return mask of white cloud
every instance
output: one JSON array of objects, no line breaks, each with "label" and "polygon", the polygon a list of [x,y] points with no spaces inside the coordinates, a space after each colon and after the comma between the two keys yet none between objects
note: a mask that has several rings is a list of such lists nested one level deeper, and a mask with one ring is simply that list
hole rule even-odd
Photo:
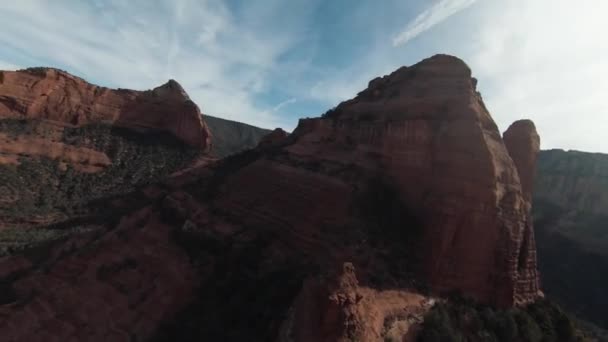
[{"label": "white cloud", "polygon": [[298,101],[297,100],[296,98],[291,98],[281,102],[274,107],[273,107],[272,111],[277,112],[284,107],[294,103]]},{"label": "white cloud", "polygon": [[[271,74],[276,67],[279,56],[292,47],[294,40],[289,29],[273,32],[256,31],[242,22],[249,18],[236,18],[223,1],[217,0],[196,1],[192,0],[124,1],[100,1],[93,4],[67,1],[23,0],[16,2],[0,2],[0,19],[2,23],[0,42],[4,47],[0,59],[13,60],[21,58],[30,66],[34,63],[60,67],[84,77],[89,81],[108,86],[139,89],[147,89],[160,85],[170,78],[178,80],[203,112],[266,127],[273,127],[283,120],[277,112],[256,102],[256,95],[267,89]],[[268,17],[274,16],[270,7],[265,9]],[[0,64],[4,68],[9,69],[15,66]],[[15,54],[9,59],[5,56],[9,52]]]},{"label": "white cloud", "polygon": [[[536,122],[546,149],[555,147],[608,152],[608,140],[603,138],[608,127],[608,61],[608,40],[604,38],[608,25],[604,14],[608,12],[608,2],[601,0],[504,0],[499,1],[439,0],[414,18],[394,40],[397,49],[385,38],[405,24],[385,13],[393,13],[397,18],[412,7],[394,0],[395,7],[378,9],[363,7],[369,23],[346,31],[354,46],[364,46],[356,54],[306,40],[305,36],[318,29],[312,15],[315,1],[285,1],[244,2],[236,13],[220,0],[182,0],[178,2],[168,0],[96,1],[94,6],[72,1],[21,0],[17,1],[0,1],[0,47],[0,69],[14,69],[43,63],[61,67],[102,85],[147,89],[163,83],[169,78],[177,79],[201,107],[203,112],[270,128],[279,126],[292,128],[295,120],[284,113],[293,108],[316,108],[307,104],[333,106],[363,90],[370,79],[439,52],[455,54],[470,64],[488,108],[503,131],[514,120],[527,116]],[[259,95],[271,88],[279,88],[287,103],[260,105]],[[330,54],[331,63],[314,65],[315,61],[329,57],[322,54]],[[281,60],[285,54],[295,52],[302,58]],[[468,9],[447,21],[446,19],[464,9]],[[311,116],[319,113],[292,113]],[[344,22],[352,22],[352,17],[346,17]]]},{"label": "white cloud", "polygon": [[[367,54],[359,55],[342,68],[333,70],[324,70],[319,76],[319,80],[311,86],[308,95],[314,99],[326,103],[330,106],[335,106],[340,102],[353,97],[360,91],[366,88],[369,81],[376,77],[386,75],[403,65],[418,62],[413,56],[419,55],[420,49],[415,47],[417,53],[403,53],[410,47],[405,44],[412,39],[444,21],[453,15],[473,5],[478,0],[440,0],[416,16],[414,20],[407,24],[404,30],[393,37],[392,45],[386,42],[386,32],[394,32],[394,28],[383,27],[385,21],[372,23],[379,27],[366,47]],[[396,15],[400,15],[404,11],[408,10],[407,6],[401,4],[390,11]],[[421,58],[428,57],[436,53],[445,52],[443,49],[427,48],[428,53]],[[401,48],[392,48],[397,46]]]},{"label": "white cloud", "polygon": [[310,90],[310,96],[313,98],[335,106],[341,101],[343,101],[353,97],[356,93],[364,88],[365,80],[366,76],[360,77],[353,76],[344,76],[340,75],[336,77],[336,75],[329,76],[324,80],[317,82]]},{"label": "white cloud", "polygon": [[478,0],[441,0],[418,15],[412,22],[408,23],[405,29],[393,38],[393,46],[399,46],[405,44],[416,37],[435,26],[441,23],[453,15],[461,11],[474,4]]},{"label": "white cloud", "polygon": [[288,117],[284,115],[283,109],[298,101],[296,98],[290,98],[286,100],[279,103],[270,109],[262,111],[256,114],[256,117],[260,120],[266,123],[266,125],[261,127],[270,129],[280,127],[287,130],[291,130],[294,128],[292,120],[288,119]]},{"label": "white cloud", "polygon": [[[479,80],[478,87],[488,108],[501,130],[505,130],[513,121],[523,118],[534,119],[541,136],[543,149],[558,148],[608,153],[608,141],[605,137],[608,126],[608,64],[608,40],[604,38],[608,25],[604,15],[608,12],[608,2],[599,0],[583,0],[576,2],[565,0],[545,1],[505,0],[501,1],[480,1],[464,13],[458,22],[427,32],[421,39],[396,49],[391,46],[372,46],[363,54],[341,69],[328,71],[310,90],[310,96],[332,105],[352,97],[366,86],[369,79],[387,74],[401,65],[411,64],[439,52],[454,54],[465,60]],[[408,27],[407,39],[430,23],[437,23],[438,19],[473,1],[451,1],[452,6],[446,6],[446,0],[441,2],[429,10],[421,14]],[[436,11],[443,8],[439,16]]]},{"label": "white cloud", "polygon": [[608,26],[605,16],[608,11],[608,2],[597,0],[582,0],[574,2],[568,0],[540,1],[509,0],[488,6],[476,24],[478,34],[473,37],[468,60],[474,72],[480,80],[480,87],[487,105],[500,127],[504,129],[514,120],[525,117],[534,119],[541,136],[543,148],[559,148],[603,152],[608,152],[608,142],[605,138],[608,127],[608,63],[605,58],[608,54],[608,40],[604,39]]},{"label": "white cloud", "polygon": [[0,70],[15,70],[20,69],[20,67],[14,64],[6,62],[0,60]]}]

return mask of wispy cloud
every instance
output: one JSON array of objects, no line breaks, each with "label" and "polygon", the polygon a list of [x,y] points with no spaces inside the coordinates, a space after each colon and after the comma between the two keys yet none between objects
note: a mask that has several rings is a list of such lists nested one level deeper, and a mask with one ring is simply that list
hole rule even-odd
[{"label": "wispy cloud", "polygon": [[18,66],[14,64],[1,61],[0,62],[0,70],[15,70],[20,68]]},{"label": "wispy cloud", "polygon": [[[261,103],[256,97],[268,88],[279,65],[279,58],[299,41],[293,32],[297,26],[276,30],[262,30],[255,26],[255,18],[270,24],[280,4],[266,6],[263,13],[252,7],[236,13],[221,0],[152,0],[77,2],[66,1],[24,0],[17,2],[0,2],[0,20],[3,28],[0,32],[0,43],[3,47],[0,57],[0,68],[7,69],[37,65],[56,66],[84,77],[89,81],[107,86],[140,89],[148,89],[164,83],[169,77],[178,80],[204,112],[267,127],[284,124],[284,118],[272,109],[272,104]],[[258,18],[248,17],[254,13]],[[292,15],[301,15],[305,10]],[[295,23],[302,19],[289,21]]]},{"label": "wispy cloud", "polygon": [[503,130],[511,121],[524,117],[533,118],[540,132],[543,148],[581,149],[585,151],[608,152],[608,142],[605,138],[608,125],[608,103],[605,98],[608,93],[608,64],[605,57],[608,53],[608,40],[598,38],[608,31],[608,22],[604,19],[608,9],[608,2],[592,0],[582,0],[575,2],[568,0],[554,0],[549,7],[542,1],[519,1],[511,0],[498,3],[489,2],[484,8],[484,15],[474,22],[475,34],[470,35],[470,53],[466,56],[479,81],[485,102]]},{"label": "wispy cloud", "polygon": [[283,109],[297,102],[297,98],[290,98],[277,104],[270,109],[265,110],[256,114],[259,117],[266,118],[265,121],[267,124],[263,128],[275,128],[280,127],[286,129],[292,129],[285,118],[287,117],[283,111]]},{"label": "wispy cloud", "polygon": [[[447,1],[443,0],[418,15],[395,40],[402,48],[373,46],[339,69],[325,73],[308,91],[312,96],[331,105],[352,97],[374,77],[386,74],[401,65],[407,65],[436,53],[456,54],[468,63],[479,82],[478,87],[490,112],[500,128],[504,130],[515,120],[529,118],[534,120],[541,136],[543,149],[559,148],[608,153],[608,142],[605,131],[608,126],[608,102],[605,97],[608,92],[608,63],[604,57],[608,54],[608,39],[597,39],[604,32],[608,32],[608,23],[602,15],[608,11],[608,3],[595,0],[582,0],[576,3],[569,0],[554,0],[549,7],[544,1],[509,0],[501,1]],[[465,18],[456,25],[446,22],[412,42],[411,39],[455,13],[466,8]],[[383,24],[376,22],[368,25],[375,27]]]},{"label": "wispy cloud", "polygon": [[[374,28],[376,34],[370,37],[367,47],[364,52],[351,60],[341,68],[325,71],[319,76],[319,80],[312,85],[308,92],[309,96],[332,106],[353,97],[367,86],[368,82],[375,77],[387,74],[401,66],[410,63],[414,63],[435,53],[450,53],[443,45],[440,49],[434,46],[428,47],[423,51],[412,45],[412,49],[405,54],[399,49],[394,49],[386,44],[386,36],[395,31],[395,26],[385,26],[391,21],[401,24],[396,18],[389,20],[392,12],[397,16],[410,9],[405,2],[399,2],[385,12],[378,12],[367,16],[371,18],[381,18],[382,22],[376,22],[366,25]],[[398,46],[406,44],[410,40],[442,22],[451,16],[473,5],[478,0],[441,0],[417,15],[400,33],[394,36],[393,45]],[[366,8],[365,13],[374,11],[374,7]]]},{"label": "wispy cloud", "polygon": [[459,12],[474,4],[478,0],[441,0],[417,16],[412,22],[408,23],[404,30],[398,34],[393,39],[393,46],[399,46],[405,44],[414,38]]},{"label": "wispy cloud", "polygon": [[[39,65],[57,66],[101,85],[148,90],[172,77],[181,83],[203,112],[268,128],[278,127],[293,128],[298,116],[316,115],[363,90],[370,79],[390,72],[402,65],[412,64],[435,53],[449,53],[461,57],[471,66],[487,106],[501,129],[520,117],[531,117],[539,128],[544,148],[556,147],[608,152],[608,140],[604,139],[608,109],[608,64],[603,57],[608,55],[608,39],[598,39],[608,28],[604,15],[608,10],[608,2],[596,0],[553,0],[548,7],[545,1],[510,0],[498,1],[451,0],[386,1],[385,7],[362,1],[346,9],[339,2],[316,0],[225,1],[221,0],[115,0],[69,1],[22,0],[0,2],[0,70]],[[403,29],[403,13],[413,18]],[[386,40],[393,36],[396,49]],[[446,19],[460,11],[459,18]],[[366,18],[363,24],[354,18]]]},{"label": "wispy cloud", "polygon": [[281,102],[275,106],[274,106],[272,110],[275,112],[277,112],[283,108],[284,107],[294,103],[298,101],[297,100],[296,98],[291,98],[282,102]]}]

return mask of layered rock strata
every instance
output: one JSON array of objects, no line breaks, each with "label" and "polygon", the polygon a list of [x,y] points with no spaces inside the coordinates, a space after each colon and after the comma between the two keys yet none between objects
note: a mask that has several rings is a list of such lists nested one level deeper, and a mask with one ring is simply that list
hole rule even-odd
[{"label": "layered rock strata", "polygon": [[176,81],[172,80],[163,85],[148,91],[140,91],[121,89],[111,89],[93,85],[82,79],[56,69],[46,68],[32,68],[19,71],[3,71],[0,83],[0,118],[39,119],[55,121],[78,126],[94,123],[108,123],[138,130],[160,130],[170,132],[184,142],[192,146],[206,150],[210,148],[211,135],[201,116],[200,110],[195,103],[191,101],[183,89]]},{"label": "layered rock strata", "polygon": [[[91,215],[59,224],[62,229],[102,223],[89,240],[81,236],[57,244],[37,262],[15,255],[0,260],[1,284],[5,294],[0,307],[0,329],[11,340],[31,340],[35,337],[64,340],[152,339],[273,340],[284,335],[297,340],[338,341],[348,339],[373,340],[393,336],[405,338],[417,319],[409,320],[409,314],[419,317],[429,307],[428,297],[417,294],[414,280],[428,284],[431,293],[439,294],[457,291],[485,303],[505,307],[532,302],[539,294],[529,192],[539,140],[531,124],[516,123],[502,138],[476,89],[476,82],[466,64],[453,56],[439,55],[370,82],[368,88],[320,118],[301,120],[296,130],[288,136],[278,131],[257,148],[217,161],[201,160],[198,166],[173,174],[170,179],[126,195],[100,199]],[[90,109],[122,93],[143,95],[143,108],[152,108],[149,97],[168,102],[183,98],[172,84],[158,91],[144,92],[98,90],[98,99],[84,106]],[[93,113],[54,99],[56,106],[82,113],[74,117],[60,110],[46,118],[81,124]],[[5,110],[11,118],[43,112],[27,109],[37,104],[24,95]],[[100,116],[131,127],[139,127],[137,115],[112,116],[123,111],[100,105]],[[188,134],[186,140],[207,147],[204,135]],[[342,266],[336,274],[331,273],[337,263]]]},{"label": "layered rock strata", "polygon": [[[395,201],[400,201],[418,218],[423,229],[416,248],[422,261],[421,271],[433,289],[440,292],[457,290],[485,302],[505,306],[532,301],[539,291],[529,206],[529,188],[523,187],[518,169],[519,153],[533,160],[538,152],[538,145],[529,143],[512,158],[496,126],[476,89],[476,82],[466,64],[454,57],[439,54],[410,67],[404,67],[387,76],[375,79],[355,98],[341,104],[321,118],[303,119],[273,162],[257,161],[235,173],[226,184],[232,189],[232,182],[236,191],[226,191],[227,202],[247,209],[243,214],[251,217],[265,211],[277,215],[289,226],[297,227],[304,221],[306,227],[317,227],[327,207],[306,211],[315,215],[294,215],[323,197],[313,192],[317,190],[335,196],[345,192],[321,190],[330,184],[339,183],[347,189],[362,189],[364,177],[376,177],[389,184],[397,194]],[[294,186],[304,184],[298,174],[314,169],[332,181],[319,179],[297,191]],[[259,198],[260,189],[275,189],[263,202],[246,206],[245,199]],[[349,216],[346,212],[330,209],[334,222]],[[521,172],[527,187],[532,173],[523,163]],[[340,201],[348,203],[344,208],[353,208],[353,195],[344,195]],[[536,133],[530,130],[523,140],[535,141]],[[296,194],[288,199],[278,199],[279,194]],[[257,186],[244,187],[256,179]],[[404,231],[411,228],[401,225]],[[336,206],[334,199],[329,206]]]}]

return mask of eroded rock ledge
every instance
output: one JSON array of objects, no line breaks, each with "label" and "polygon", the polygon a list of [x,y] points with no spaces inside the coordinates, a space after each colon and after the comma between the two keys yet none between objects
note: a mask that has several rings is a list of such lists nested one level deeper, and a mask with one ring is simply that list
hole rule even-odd
[{"label": "eroded rock ledge", "polygon": [[165,84],[148,91],[140,91],[121,89],[111,89],[90,84],[84,80],[57,69],[47,68],[31,68],[19,71],[4,71],[0,84],[0,118],[41,119],[61,122],[80,126],[93,123],[110,123],[118,126],[141,130],[157,130],[168,131],[189,145],[205,150],[210,149],[211,135],[201,116],[198,106],[190,100],[183,88],[174,80],[170,80]]},{"label": "eroded rock ledge", "polygon": [[[103,225],[84,247],[76,237],[51,249],[51,263],[33,264],[15,256],[0,261],[0,271],[12,277],[5,285],[14,292],[0,308],[0,326],[5,334],[24,341],[40,335],[48,338],[100,340],[133,337],[146,340],[160,333],[166,339],[272,340],[285,331],[293,331],[300,339],[336,341],[357,336],[367,341],[385,335],[386,320],[407,307],[424,312],[426,297],[416,293],[412,280],[424,280],[435,295],[456,291],[501,308],[532,302],[540,294],[528,186],[538,148],[536,131],[528,124],[510,129],[503,139],[477,91],[467,64],[452,56],[438,55],[373,81],[356,98],[342,103],[322,118],[301,120],[295,132],[287,136],[279,130],[258,148],[215,163],[202,164],[133,194],[100,202],[99,206],[119,216],[94,222]],[[161,108],[152,99],[171,102],[184,96],[172,83],[158,92],[109,91],[62,86],[59,99],[79,98],[76,89],[98,95],[82,108],[67,101],[49,101],[59,108],[76,109],[76,123],[85,122],[99,102],[102,117],[139,126],[139,116],[114,116],[122,111],[110,106],[114,98],[143,98],[134,108]],[[25,95],[8,108],[9,115],[33,115],[36,102]],[[388,329],[400,337],[402,317],[388,323]],[[64,83],[79,82],[47,70],[44,75],[62,78]],[[74,117],[59,109],[57,119],[72,121]],[[88,297],[103,298],[86,304]],[[336,265],[342,266],[335,275],[331,272]]]}]

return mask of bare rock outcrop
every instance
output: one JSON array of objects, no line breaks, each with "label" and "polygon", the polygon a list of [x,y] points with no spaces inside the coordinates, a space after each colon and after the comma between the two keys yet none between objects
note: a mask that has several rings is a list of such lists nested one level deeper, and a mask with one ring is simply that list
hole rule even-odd
[{"label": "bare rock outcrop", "polygon": [[[139,192],[101,202],[103,208],[117,203],[121,210],[108,210],[121,218],[118,224],[109,225],[94,243],[69,248],[55,263],[7,278],[16,298],[0,307],[0,330],[23,341],[35,336],[63,339],[109,340],[132,330],[138,339],[148,339],[161,332],[166,339],[257,340],[333,341],[351,340],[374,341],[389,337],[408,340],[411,330],[433,301],[417,292],[409,281],[423,279],[435,295],[457,290],[482,302],[505,308],[534,301],[539,294],[534,238],[526,186],[536,151],[531,129],[522,137],[531,141],[519,144],[518,128],[505,135],[506,145],[480,96],[468,65],[453,56],[439,55],[370,82],[368,88],[320,118],[301,120],[296,130],[286,138],[280,130],[268,140],[273,148],[257,148],[217,161],[205,161]],[[25,91],[0,105],[6,117],[39,117],[76,124],[105,120],[129,127],[162,128],[160,114],[165,102],[190,106],[179,86],[171,82],[153,91],[139,92],[75,86],[81,81],[47,69],[43,75],[34,74],[23,78],[31,81],[25,89],[45,90],[52,101],[31,97]],[[184,133],[171,127],[170,131],[204,148],[209,135]],[[107,222],[103,210],[92,222]],[[58,81],[61,86],[53,93],[48,85]],[[88,314],[93,327],[81,325]],[[16,266],[25,263],[22,258],[14,257]],[[5,73],[4,82],[17,76]],[[89,298],[97,298],[90,304],[80,305]],[[148,120],[137,113],[152,113]],[[56,108],[51,112],[35,108]]]},{"label": "bare rock outcrop", "polygon": [[[481,301],[503,306],[530,301],[537,297],[538,284],[533,240],[527,239],[532,226],[526,199],[517,168],[478,92],[470,70],[464,62],[452,56],[437,55],[410,67],[401,68],[390,75],[375,79],[354,99],[344,102],[321,118],[301,120],[284,150],[287,154],[281,162],[255,162],[233,176],[240,198],[255,196],[244,184],[261,175],[275,175],[259,187],[272,188],[287,174],[295,178],[288,184],[298,184],[297,174],[302,168],[319,170],[344,185],[354,182],[353,174],[367,174],[382,178],[398,193],[398,199],[419,218],[424,229],[418,245],[422,262],[422,271],[433,289],[440,292],[458,290]],[[282,220],[298,226],[294,210],[288,206],[291,201],[280,201],[282,210],[265,209],[279,213]],[[316,203],[319,196],[307,189],[299,192],[308,198],[307,203]],[[331,210],[335,222],[347,213]],[[264,207],[273,208],[273,196],[268,196]],[[314,188],[322,188],[324,184],[318,181]],[[325,213],[326,207],[311,212]],[[347,194],[341,201],[353,201]],[[305,217],[305,221],[315,220],[319,217]],[[342,171],[330,171],[341,165]],[[333,192],[332,196],[339,196],[340,192]],[[249,206],[248,210],[256,211],[255,207]]]},{"label": "bare rock outcrop", "polygon": [[161,221],[159,215],[147,207],[128,215],[111,232],[104,229],[75,237],[54,248],[36,265],[17,256],[0,258],[0,278],[5,282],[9,279],[0,308],[0,330],[5,341],[58,340],[114,341],[147,340],[156,332],[161,323],[174,315],[192,296],[196,282],[196,276],[184,252],[170,241],[170,227]]},{"label": "bare rock outcrop", "polygon": [[541,152],[539,159],[539,168],[535,186],[534,197],[539,200],[549,202],[560,206],[569,211],[582,211],[598,215],[608,215],[608,155],[599,153],[590,153],[572,150],[568,151],[554,149]]},{"label": "bare rock outcrop", "polygon": [[0,164],[19,164],[19,157],[24,155],[32,157],[44,157],[60,161],[61,165],[72,165],[76,170],[84,172],[96,172],[101,170],[111,164],[109,157],[103,152],[84,147],[77,147],[68,145],[49,139],[25,135],[14,138],[8,137],[5,133],[0,133]]},{"label": "bare rock outcrop", "polygon": [[277,340],[281,342],[291,341],[295,342],[316,341],[330,342],[365,341],[377,341],[390,339],[406,341],[414,341],[415,332],[424,315],[436,300],[405,290],[396,290],[380,291],[359,285],[353,264],[348,262],[343,264],[341,269],[325,278],[312,278],[305,281]]},{"label": "bare rock outcrop", "polygon": [[522,187],[523,193],[527,201],[531,204],[533,187],[537,166],[537,161],[540,150],[540,138],[536,130],[534,123],[530,120],[519,120],[512,124],[503,135],[503,139],[509,153],[513,160],[518,171]]},{"label": "bare rock outcrop", "polygon": [[32,68],[19,71],[4,71],[0,88],[0,118],[38,119],[56,121],[73,125],[83,125],[93,123],[108,123],[138,130],[160,130],[170,132],[185,143],[203,150],[209,150],[211,143],[211,135],[201,116],[200,110],[195,103],[191,101],[181,86],[174,79],[152,90],[140,91],[121,89],[110,89],[93,85],[82,79],[56,69],[46,68]]},{"label": "bare rock outcrop", "polygon": [[262,147],[262,148],[271,146],[275,146],[285,141],[285,140],[288,136],[288,133],[284,131],[284,130],[280,128],[276,128],[268,134],[263,137],[260,141],[258,145],[258,147]]},{"label": "bare rock outcrop", "polygon": [[538,162],[538,170],[535,181],[533,210],[535,221],[535,232],[538,245],[539,263],[543,288],[549,297],[558,300],[564,308],[600,326],[608,327],[608,316],[605,311],[608,306],[608,296],[601,295],[608,286],[608,278],[599,275],[608,274],[608,235],[606,231],[608,219],[608,154],[592,153],[572,150],[568,151],[554,149],[541,151]]}]

